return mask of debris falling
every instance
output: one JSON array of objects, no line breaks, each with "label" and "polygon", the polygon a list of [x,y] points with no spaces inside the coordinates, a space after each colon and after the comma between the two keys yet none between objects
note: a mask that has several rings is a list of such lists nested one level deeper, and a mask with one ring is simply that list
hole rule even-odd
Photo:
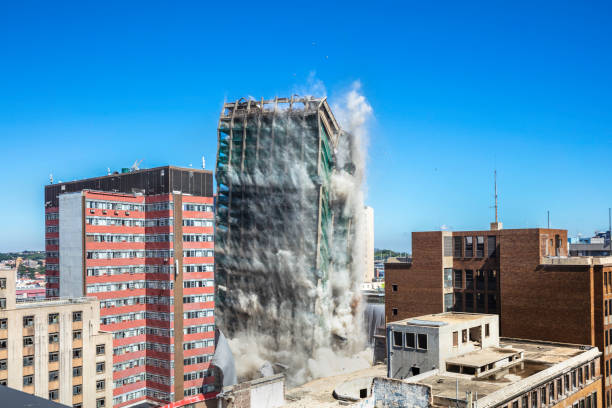
[{"label": "debris falling", "polygon": [[217,206],[215,250],[217,303],[216,323],[228,337],[236,360],[239,379],[256,377],[262,367],[286,370],[289,384],[295,385],[354,366],[358,369],[368,363],[351,357],[365,348],[359,287],[364,272],[362,234],[364,159],[362,146],[365,139],[364,123],[372,110],[356,84],[335,109],[344,129],[339,126],[326,99],[313,97],[269,100],[242,100],[225,104],[218,126],[217,189]]}]

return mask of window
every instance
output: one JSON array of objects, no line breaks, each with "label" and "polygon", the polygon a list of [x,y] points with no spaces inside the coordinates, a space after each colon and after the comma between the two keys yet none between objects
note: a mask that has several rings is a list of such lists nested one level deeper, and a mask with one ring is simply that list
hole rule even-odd
[{"label": "window", "polygon": [[96,373],[103,373],[105,370],[105,363],[103,362],[99,362],[97,363],[96,364]]},{"label": "window", "polygon": [[484,238],[483,236],[479,236],[478,235],[476,243],[477,241],[476,255],[479,259],[480,258],[484,257]]},{"label": "window", "polygon": [[427,350],[427,335],[425,334],[418,334],[418,348],[423,350]]},{"label": "window", "polygon": [[477,294],[476,292],[477,310],[480,313],[484,313],[485,309],[485,297],[484,293],[478,292]]},{"label": "window", "polygon": [[48,400],[58,400],[59,398],[59,390],[57,389],[53,390],[50,390],[48,394],[49,396]]},{"label": "window", "polygon": [[490,335],[490,324],[486,323],[488,324],[485,324],[485,337],[489,337]]},{"label": "window", "polygon": [[585,365],[584,370],[585,372],[584,373],[585,381],[588,381],[589,379],[589,367],[590,369],[589,365]]},{"label": "window", "polygon": [[7,339],[0,339],[0,349],[6,349],[7,347]]},{"label": "window", "polygon": [[392,308],[392,314],[393,316],[397,316],[398,314],[398,309],[396,308]]},{"label": "window", "polygon": [[495,257],[496,255],[496,236],[488,236],[487,239],[487,256],[490,257]]},{"label": "window", "polygon": [[583,384],[583,372],[582,368],[579,368],[577,369],[578,373],[578,384],[581,385]]},{"label": "window", "polygon": [[528,408],[528,394],[523,394],[521,398],[521,408]]},{"label": "window", "polygon": [[59,322],[59,315],[58,313],[48,314],[48,320],[49,324],[58,324]]},{"label": "window", "polygon": [[82,339],[82,331],[80,330],[76,330],[74,331],[73,332],[73,340],[78,340]]},{"label": "window", "polygon": [[467,343],[468,336],[468,332],[467,329],[463,329],[465,330],[462,330],[462,343]]},{"label": "window", "polygon": [[512,402],[512,408],[518,408],[519,406],[518,400],[516,400]]},{"label": "window", "polygon": [[24,316],[23,319],[23,327],[32,327],[34,324],[34,316]]},{"label": "window", "polygon": [[393,292],[397,292],[398,290],[398,285],[396,284],[392,284],[392,290]]},{"label": "window", "polygon": [[563,393],[562,386],[562,382],[561,378],[557,379],[556,381],[557,399],[561,399]]},{"label": "window", "polygon": [[457,237],[453,237],[454,245],[454,252],[453,256],[457,258],[458,258],[462,257],[463,253],[462,248],[462,237],[458,236]]},{"label": "window", "polygon": [[576,388],[577,384],[577,373],[575,369],[573,372],[572,370],[572,387],[575,388]]},{"label": "window", "polygon": [[34,345],[34,341],[33,336],[24,336],[23,339],[23,346],[25,347],[32,346]]},{"label": "window", "polygon": [[79,395],[82,393],[82,385],[78,384],[80,385],[74,385],[73,388],[73,394],[74,396]]},{"label": "window", "polygon": [[554,382],[551,382],[548,387],[549,393],[549,401],[551,402],[553,401],[555,396],[554,395]]},{"label": "window", "polygon": [[7,319],[0,319],[0,329],[7,329],[8,327]]},{"label": "window", "polygon": [[452,238],[451,236],[445,236],[443,239],[443,256],[453,256],[453,255],[452,248],[453,250]]},{"label": "window", "polygon": [[6,278],[0,278],[0,289],[6,289]]},{"label": "window", "polygon": [[473,312],[474,310],[474,297],[472,293],[466,293],[465,296],[465,308],[466,312]]},{"label": "window", "polygon": [[416,337],[415,333],[406,333],[406,347],[409,348],[416,348],[417,344],[416,343]]},{"label": "window", "polygon": [[544,406],[546,405],[546,387],[541,387],[540,390],[540,395],[541,405]]},{"label": "window", "polygon": [[96,408],[102,408],[106,406],[105,403],[105,398],[98,398],[96,401]]},{"label": "window", "polygon": [[466,289],[473,289],[474,287],[473,271],[471,270],[467,270],[465,271],[466,283]]},{"label": "window", "polygon": [[7,370],[7,360],[5,359],[1,360],[0,361],[0,370]]},{"label": "window", "polygon": [[538,406],[538,404],[537,391],[533,391],[531,395],[532,403],[531,408],[537,408]]},{"label": "window", "polygon": [[96,346],[96,354],[99,355],[104,355],[105,353],[105,346],[104,344],[100,344]]},{"label": "window", "polygon": [[50,352],[49,355],[49,362],[55,362],[59,361],[59,352]]},{"label": "window", "polygon": [[96,391],[101,391],[105,389],[105,380],[98,380],[96,383]]},{"label": "window", "polygon": [[23,386],[28,386],[33,384],[33,375],[28,375],[23,377]]},{"label": "window", "polygon": [[609,344],[609,334],[607,330],[605,332],[605,346],[608,346]]},{"label": "window", "polygon": [[496,290],[497,288],[497,271],[493,270],[488,270],[487,273],[487,288],[490,290]]},{"label": "window", "polygon": [[596,373],[595,366],[595,362],[593,361],[592,360],[590,364],[591,370],[591,376],[594,377],[595,377]]},{"label": "window", "polygon": [[76,403],[75,405],[74,403],[72,407],[75,408],[82,408],[82,403]]},{"label": "window", "polygon": [[396,347],[403,347],[403,332],[395,331],[393,333],[393,341],[394,341],[393,345]]},{"label": "window", "polygon": [[453,272],[452,268],[445,268],[444,271],[444,288],[451,288],[453,285]]},{"label": "window", "polygon": [[80,311],[76,311],[78,312],[73,312],[73,322],[78,322],[82,321],[82,312]]},{"label": "window", "polygon": [[78,377],[82,376],[82,367],[80,366],[76,366],[78,367],[73,367],[73,377]]},{"label": "window", "polygon": [[34,363],[34,356],[32,355],[28,355],[30,356],[24,356],[23,359],[23,366],[32,366]]},{"label": "window", "polygon": [[466,258],[470,258],[473,257],[473,237],[469,236],[467,237],[465,237],[465,256]]},{"label": "window", "polygon": [[454,270],[454,287],[458,289],[464,288],[463,287],[462,270]]},{"label": "window", "polygon": [[568,374],[567,373],[564,377],[564,385],[566,395],[570,390],[570,375]]},{"label": "window", "polygon": [[59,371],[55,370],[56,371],[50,371],[49,374],[49,381],[57,381],[59,378]]},{"label": "window", "polygon": [[454,331],[452,335],[453,335],[453,347],[458,347],[458,332],[456,331]]},{"label": "window", "polygon": [[476,273],[476,289],[479,290],[484,290],[485,288],[485,275],[483,270],[477,270]]},{"label": "window", "polygon": [[453,310],[454,306],[453,293],[446,293],[448,294],[444,294],[444,304],[445,310],[446,312],[451,311]]},{"label": "window", "polygon": [[55,343],[59,343],[59,333],[55,332],[57,333],[50,333],[49,336],[49,342],[50,344]]},{"label": "window", "polygon": [[82,349],[80,348],[76,348],[74,349],[73,350],[73,358],[75,359],[82,358]]}]

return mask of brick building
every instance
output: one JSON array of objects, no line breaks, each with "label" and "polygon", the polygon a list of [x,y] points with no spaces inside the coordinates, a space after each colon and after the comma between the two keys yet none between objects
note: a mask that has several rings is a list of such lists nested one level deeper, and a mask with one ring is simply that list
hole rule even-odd
[{"label": "brick building", "polygon": [[606,407],[611,405],[610,358],[612,354],[612,258],[582,257],[568,257],[567,230],[537,228],[456,232],[442,231],[413,233],[413,263],[386,264],[386,320],[390,322],[426,314],[454,311],[500,314],[500,334],[507,337],[592,345],[603,351],[601,366]]},{"label": "brick building", "polygon": [[161,404],[181,400],[186,396],[202,394],[209,398],[215,395],[214,377],[209,369],[209,362],[214,352],[214,212],[211,171],[165,167],[134,171],[67,183],[45,186],[45,199],[48,296],[96,296],[100,301],[101,329],[113,333],[113,405],[117,407],[130,406],[139,402]]}]

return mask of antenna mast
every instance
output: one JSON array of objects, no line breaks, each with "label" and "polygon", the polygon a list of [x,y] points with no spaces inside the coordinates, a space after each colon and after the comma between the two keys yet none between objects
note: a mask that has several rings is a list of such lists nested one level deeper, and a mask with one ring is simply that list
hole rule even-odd
[{"label": "antenna mast", "polygon": [[497,225],[498,221],[498,195],[497,191],[496,174],[496,170],[494,170],[494,183],[495,201],[495,222]]}]

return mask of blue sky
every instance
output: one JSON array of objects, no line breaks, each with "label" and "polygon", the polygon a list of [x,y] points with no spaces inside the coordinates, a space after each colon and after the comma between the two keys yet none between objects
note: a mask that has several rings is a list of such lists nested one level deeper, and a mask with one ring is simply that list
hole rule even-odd
[{"label": "blue sky", "polygon": [[492,218],[492,172],[498,168],[501,218],[507,228],[546,226],[546,209],[551,210],[551,225],[586,235],[607,227],[607,210],[612,204],[612,46],[611,4],[604,2],[415,2],[247,2],[110,2],[6,2],[0,15],[0,136],[2,152],[0,163],[1,218],[0,250],[43,249],[43,188],[50,174],[62,181],[105,174],[107,167],[118,169],[144,158],[142,166],[199,164],[203,154],[212,169],[216,150],[216,125],[222,102],[246,96],[269,97],[288,95],[306,86],[310,75],[323,82],[331,99],[340,94],[357,79],[375,114],[370,126],[367,203],[375,208],[376,247],[410,250],[410,231],[439,229],[443,224],[454,229],[485,229]]}]

